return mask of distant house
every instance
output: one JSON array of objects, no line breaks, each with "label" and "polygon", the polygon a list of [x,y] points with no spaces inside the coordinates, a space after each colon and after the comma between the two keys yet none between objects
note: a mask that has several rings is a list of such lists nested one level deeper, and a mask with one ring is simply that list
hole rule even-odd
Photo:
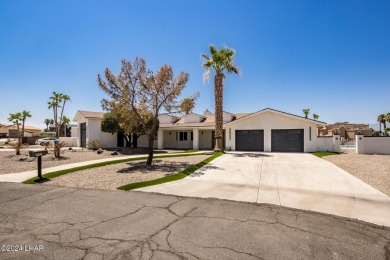
[{"label": "distant house", "polygon": [[1,124],[0,125],[0,138],[6,138],[8,135],[8,129],[7,125]]},{"label": "distant house", "polygon": [[[24,129],[24,136],[27,137],[40,137],[41,133],[41,129],[39,128],[29,126],[25,126]],[[7,128],[7,136],[5,137],[12,138],[18,138],[18,131],[17,126],[13,125],[9,125],[5,128]],[[19,130],[22,131],[22,128],[21,125]]]},{"label": "distant house", "polygon": [[372,136],[373,134],[372,130],[370,129],[368,124],[359,124],[341,123],[338,123],[334,124],[330,124],[325,126],[318,129],[319,135],[320,136],[332,136],[335,134],[339,134],[342,139],[344,140],[355,139],[355,135],[361,134],[365,136]]},{"label": "distant house", "polygon": [[[273,109],[267,108],[253,113],[223,113],[224,145],[228,150],[247,151],[288,152],[312,152],[320,150],[337,150],[338,137],[330,138],[318,138],[316,129],[324,127],[326,123],[291,114]],[[160,125],[154,147],[160,149],[213,149],[215,140],[215,116],[210,111],[206,110],[203,115],[192,113],[179,117],[164,115],[159,116]],[[120,147],[124,146],[123,136],[101,132],[100,125],[104,112],[77,111],[73,121],[78,123],[77,129],[72,130],[72,135],[78,138],[78,146],[85,147],[90,140],[100,140],[103,147]],[[147,136],[141,136],[138,140],[138,147],[148,147]]]}]

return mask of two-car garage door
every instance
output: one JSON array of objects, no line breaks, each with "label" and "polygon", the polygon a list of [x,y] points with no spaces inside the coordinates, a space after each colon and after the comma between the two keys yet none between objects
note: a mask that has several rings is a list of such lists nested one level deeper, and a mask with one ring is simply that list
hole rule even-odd
[{"label": "two-car garage door", "polygon": [[279,129],[277,130],[271,130],[271,151],[274,152],[304,152],[304,133],[303,129]]},{"label": "two-car garage door", "polygon": [[239,151],[264,151],[264,131],[262,130],[236,130],[235,135],[236,133],[236,150]]},{"label": "two-car garage door", "polygon": [[[272,129],[271,132],[271,152],[304,152],[304,129]],[[236,138],[236,151],[264,151],[264,130],[235,130]]]}]

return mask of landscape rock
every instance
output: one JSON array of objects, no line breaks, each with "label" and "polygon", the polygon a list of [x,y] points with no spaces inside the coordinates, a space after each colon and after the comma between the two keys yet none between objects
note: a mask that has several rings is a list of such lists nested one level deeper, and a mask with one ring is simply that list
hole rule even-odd
[{"label": "landscape rock", "polygon": [[111,155],[118,155],[118,152],[112,152]]}]

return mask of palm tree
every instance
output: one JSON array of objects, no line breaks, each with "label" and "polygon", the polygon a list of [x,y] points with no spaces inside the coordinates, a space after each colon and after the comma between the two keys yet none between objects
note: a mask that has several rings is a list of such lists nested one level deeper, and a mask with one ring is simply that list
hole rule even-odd
[{"label": "palm tree", "polygon": [[390,123],[390,112],[388,113],[386,113],[385,118],[386,121]]},{"label": "palm tree", "polygon": [[57,118],[58,112],[58,107],[60,107],[60,105],[59,105],[62,100],[61,99],[62,94],[55,92],[52,93],[54,94],[50,97],[50,101],[48,103],[48,107],[49,109],[53,109],[53,115],[56,131],[56,137],[58,137],[58,122]]},{"label": "palm tree", "polygon": [[46,126],[46,130],[47,132],[49,128],[49,124],[50,124],[52,120],[48,119],[45,119],[44,122]]},{"label": "palm tree", "polygon": [[63,101],[62,106],[62,108],[60,116],[60,120],[59,124],[61,128],[63,124],[61,123],[63,123],[62,120],[64,118],[63,114],[66,102],[69,101],[70,101],[70,96],[69,96],[65,94],[60,94],[61,96],[61,100]]},{"label": "palm tree", "polygon": [[303,112],[305,116],[305,118],[308,118],[309,112],[310,114],[310,109],[303,109]]},{"label": "palm tree", "polygon": [[24,134],[25,122],[27,118],[31,118],[31,115],[29,111],[24,110],[21,112],[22,122],[22,131],[21,138],[23,142]]},{"label": "palm tree", "polygon": [[[19,111],[18,113],[10,113],[9,116],[8,121],[13,123],[13,124],[17,126],[18,140],[18,142],[15,147],[20,147],[21,143],[20,130],[20,121],[22,121],[22,115]],[[16,149],[16,155],[20,155],[20,149]]]},{"label": "palm tree", "polygon": [[386,128],[386,118],[385,114],[380,114],[377,118],[378,123],[379,121],[380,130],[380,134],[382,133],[381,126],[382,122],[384,124],[384,128]]},{"label": "palm tree", "polygon": [[64,135],[64,129],[68,124],[69,126],[70,120],[70,119],[65,116],[64,115],[61,119],[62,125],[61,123],[60,130],[60,135]]},{"label": "palm tree", "polygon": [[313,114],[313,119],[317,120],[319,117],[319,115],[317,114]]},{"label": "palm tree", "polygon": [[223,81],[225,77],[225,71],[229,74],[239,74],[239,69],[233,62],[235,54],[235,50],[229,48],[225,46],[218,50],[212,45],[210,45],[209,49],[211,56],[205,55],[207,54],[202,54],[203,60],[202,66],[205,70],[204,75],[204,80],[209,80],[210,76],[211,69],[215,70],[214,83],[215,107],[215,136],[216,140],[215,144],[214,151],[221,151],[223,144],[222,145],[223,127]]}]

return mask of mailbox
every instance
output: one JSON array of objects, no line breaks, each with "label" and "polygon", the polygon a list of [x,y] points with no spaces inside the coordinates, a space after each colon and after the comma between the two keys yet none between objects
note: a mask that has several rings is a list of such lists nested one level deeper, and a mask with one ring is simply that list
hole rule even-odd
[{"label": "mailbox", "polygon": [[29,151],[29,156],[32,157],[38,157],[43,156],[48,154],[47,150],[41,150],[37,151]]},{"label": "mailbox", "polygon": [[37,157],[38,159],[38,175],[39,179],[42,179],[42,160],[41,160],[44,155],[48,154],[47,150],[41,150],[37,151],[29,151],[29,156],[32,157]]}]

